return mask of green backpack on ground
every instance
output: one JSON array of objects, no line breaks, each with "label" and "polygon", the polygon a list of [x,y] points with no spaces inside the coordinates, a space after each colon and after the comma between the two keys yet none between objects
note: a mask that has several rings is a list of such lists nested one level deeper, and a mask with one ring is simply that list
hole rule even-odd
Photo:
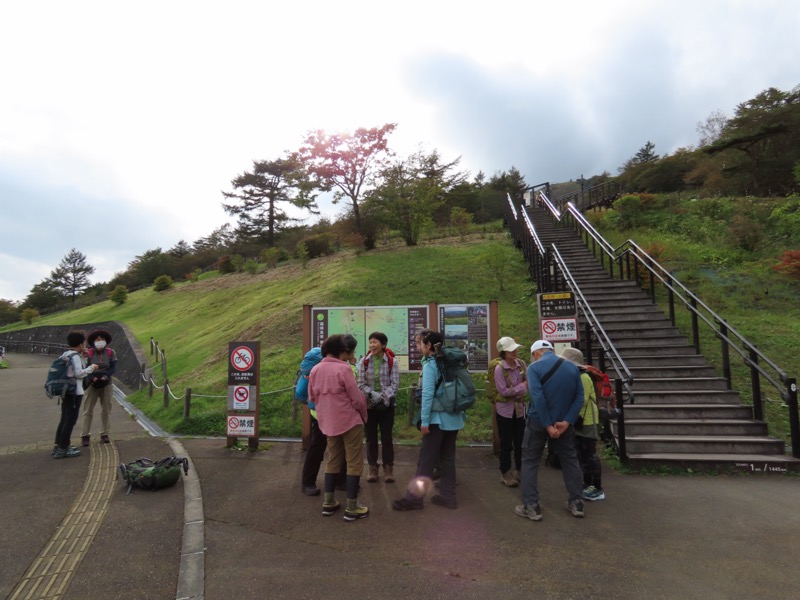
[{"label": "green backpack on ground", "polygon": [[134,486],[148,490],[156,490],[174,485],[180,477],[181,472],[188,474],[188,459],[171,456],[155,462],[148,458],[141,458],[126,464],[120,464],[119,468],[122,478],[128,485],[127,496]]},{"label": "green backpack on ground", "polygon": [[[493,405],[497,402],[509,402],[510,400],[501,396],[496,387],[494,375],[496,367],[501,364],[503,359],[498,357],[490,361],[484,381],[484,390],[487,398]],[[526,366],[524,362],[517,358],[517,366],[524,379]],[[507,370],[503,368],[503,374],[505,378],[507,387],[511,387],[511,381]]]}]

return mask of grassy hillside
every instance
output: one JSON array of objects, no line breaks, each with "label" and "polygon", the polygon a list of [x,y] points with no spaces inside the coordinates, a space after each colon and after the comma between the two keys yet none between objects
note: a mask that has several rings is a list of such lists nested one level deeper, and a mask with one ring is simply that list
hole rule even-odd
[{"label": "grassy hillside", "polygon": [[[132,395],[131,400],[168,431],[181,433],[224,435],[226,403],[224,396],[227,391],[227,343],[236,339],[262,342],[262,396],[262,435],[299,437],[301,422],[292,420],[292,397],[289,391],[277,392],[291,387],[302,353],[302,306],[391,305],[439,303],[481,303],[496,299],[499,303],[500,335],[511,335],[528,344],[534,339],[537,326],[535,300],[522,256],[513,247],[504,233],[469,237],[463,242],[453,237],[413,248],[396,246],[360,254],[343,253],[310,261],[304,270],[299,263],[285,264],[261,274],[212,275],[194,283],[183,283],[170,290],[157,293],[149,289],[131,293],[127,302],[117,307],[109,301],[68,313],[37,319],[36,325],[79,323],[108,320],[125,321],[146,349],[152,336],[166,352],[171,390],[180,397],[187,386],[193,389],[191,419],[182,420],[183,400],[171,402],[165,410],[159,392],[149,399],[144,391]],[[463,440],[491,440],[490,406],[482,402],[472,413]],[[500,258],[509,269],[502,292],[492,269],[487,268],[487,261]],[[417,432],[398,418],[399,438],[416,438]],[[407,414],[407,391],[398,396],[398,415]],[[401,379],[401,389],[417,378],[409,374]]]}]

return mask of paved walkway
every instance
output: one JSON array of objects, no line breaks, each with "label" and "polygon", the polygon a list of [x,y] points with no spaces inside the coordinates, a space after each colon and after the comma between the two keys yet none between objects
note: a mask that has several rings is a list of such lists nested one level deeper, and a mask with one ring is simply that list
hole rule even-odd
[{"label": "paved walkway", "polygon": [[[544,521],[535,524],[512,514],[519,492],[501,486],[495,460],[484,447],[458,449],[459,509],[454,511],[427,504],[423,511],[396,513],[390,506],[414,471],[417,448],[399,448],[396,466],[397,484],[363,484],[362,501],[371,508],[370,518],[353,523],[319,516],[321,500],[299,494],[303,453],[297,443],[264,443],[257,453],[227,449],[220,439],[183,439],[176,443],[148,436],[121,408],[112,411],[112,445],[93,444],[89,455],[55,461],[48,456],[60,411],[40,390],[49,358],[9,355],[13,369],[0,370],[0,428],[5,444],[0,451],[0,597],[160,599],[191,597],[218,599],[391,598],[395,599],[666,598],[797,598],[797,566],[800,561],[800,478],[781,476],[632,476],[604,470],[607,500],[587,505],[586,519],[575,519],[563,509],[564,492],[559,471],[541,470]],[[124,485],[110,474],[116,462],[173,454],[182,445],[198,478],[155,493],[136,491],[126,497]],[[27,595],[16,595],[23,585]]]}]

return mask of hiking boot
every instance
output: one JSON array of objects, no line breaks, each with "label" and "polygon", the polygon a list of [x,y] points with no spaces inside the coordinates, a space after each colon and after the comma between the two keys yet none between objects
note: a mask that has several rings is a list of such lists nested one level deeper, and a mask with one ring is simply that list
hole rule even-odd
[{"label": "hiking boot", "polygon": [[584,518],[584,506],[581,500],[566,501],[565,507],[574,517],[579,518]]},{"label": "hiking boot", "polygon": [[522,517],[527,518],[533,521],[538,521],[542,520],[542,513],[538,503],[531,505],[517,505],[514,510],[515,514]]},{"label": "hiking boot", "polygon": [[78,448],[71,446],[66,450],[65,456],[68,457],[76,457],[81,455],[81,451]]},{"label": "hiking boot", "polygon": [[101,443],[110,443],[110,440],[108,435],[106,434],[101,434]]},{"label": "hiking boot", "polygon": [[387,483],[394,483],[395,479],[393,472],[393,465],[383,465],[384,473],[384,481]]},{"label": "hiking boot", "polygon": [[52,452],[52,457],[57,459],[64,458],[67,456],[67,449],[57,448]]},{"label": "hiking boot", "polygon": [[334,514],[340,507],[340,502],[337,500],[335,500],[331,503],[323,503],[322,512],[322,516],[330,516]]},{"label": "hiking boot", "polygon": [[584,489],[582,494],[583,498],[589,501],[597,501],[605,499],[605,495],[602,489],[600,489],[594,486],[589,486]]},{"label": "hiking boot", "polygon": [[301,486],[301,490],[303,494],[310,496],[316,496],[320,494],[320,490],[315,484],[310,486]]},{"label": "hiking boot", "polygon": [[507,471],[501,475],[501,483],[508,487],[518,487],[519,483],[516,479],[511,471]]},{"label": "hiking boot", "polygon": [[349,522],[365,518],[369,515],[369,508],[359,504],[354,508],[346,508],[344,512],[343,521]]},{"label": "hiking boot", "polygon": [[458,507],[456,499],[446,499],[440,495],[436,495],[432,496],[431,502],[436,505],[451,509],[455,509]]},{"label": "hiking boot", "polygon": [[420,510],[424,508],[423,502],[415,502],[411,501],[404,497],[397,500],[393,501],[392,506],[393,509],[399,511],[405,511]]},{"label": "hiking boot", "polygon": [[376,465],[374,466],[370,465],[369,468],[369,474],[367,478],[368,483],[369,482],[377,482],[379,473],[378,466]]},{"label": "hiking boot", "polygon": [[84,447],[88,447],[90,444],[90,438],[89,434],[81,437],[81,445]]}]

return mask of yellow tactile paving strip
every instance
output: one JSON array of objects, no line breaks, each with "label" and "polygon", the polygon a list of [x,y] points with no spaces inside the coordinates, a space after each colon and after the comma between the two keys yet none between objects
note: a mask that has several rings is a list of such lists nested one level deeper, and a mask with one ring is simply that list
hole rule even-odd
[{"label": "yellow tactile paving strip", "polygon": [[119,457],[116,445],[112,442],[107,444],[94,444],[90,446],[91,455],[88,473],[83,489],[53,536],[9,596],[9,600],[58,599],[64,594],[106,515],[114,486]]}]

